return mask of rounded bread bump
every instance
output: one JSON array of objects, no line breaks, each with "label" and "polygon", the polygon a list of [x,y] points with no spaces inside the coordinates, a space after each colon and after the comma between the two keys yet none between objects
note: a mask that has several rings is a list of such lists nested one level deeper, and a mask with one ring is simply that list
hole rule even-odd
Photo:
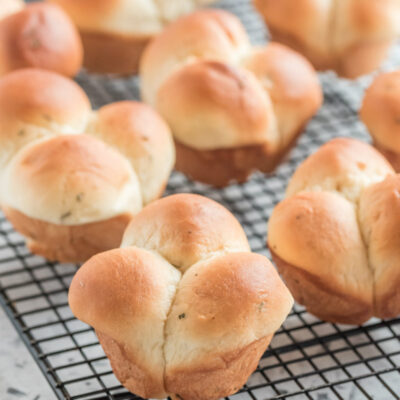
[{"label": "rounded bread bump", "polygon": [[166,363],[165,380],[166,388],[169,393],[176,393],[185,399],[216,399],[235,392],[245,383],[249,375],[253,371],[275,332],[280,327],[293,305],[292,297],[269,260],[263,256],[252,253],[229,253],[196,263],[185,273],[179,283],[176,295],[165,328],[166,335],[165,354]]},{"label": "rounded bread bump", "polygon": [[17,69],[32,67],[33,68],[40,68],[53,71],[69,77],[75,76],[81,67],[83,59],[83,52],[82,43],[76,28],[66,13],[59,7],[53,4],[37,2],[28,4],[19,11],[11,14],[0,20],[0,76]]},{"label": "rounded bread bump", "polygon": [[125,232],[122,242],[122,247],[136,246],[156,251],[182,272],[200,260],[216,254],[234,251],[251,251],[244,231],[236,219],[226,208],[215,202],[198,195],[190,194],[177,194],[156,201],[144,208],[131,222]]},{"label": "rounded bread bump", "polygon": [[[130,387],[130,380],[134,381],[136,393],[147,398],[151,396],[162,398],[167,396],[164,386],[163,377],[165,366],[163,351],[164,341],[164,325],[181,274],[157,254],[141,249],[132,247],[124,249],[117,249],[95,255],[79,269],[72,282],[69,292],[69,304],[75,316],[95,328],[101,342],[116,359],[111,359],[112,363],[119,361],[123,364],[127,358],[134,360],[135,366],[121,371],[121,377],[128,377],[120,382]],[[123,344],[120,348],[117,343]]]},{"label": "rounded bread bump", "polygon": [[33,140],[62,133],[80,133],[84,131],[91,112],[90,102],[84,91],[74,82],[62,76],[52,72],[36,69],[22,69],[10,73],[6,76],[0,79],[0,168],[4,169],[5,165],[18,150]]},{"label": "rounded bread bump", "polygon": [[268,143],[271,148],[277,148],[279,144],[279,137],[277,132],[274,112],[269,98],[253,75],[244,69],[228,66],[227,64],[213,61],[190,63],[173,73],[160,89],[158,93],[157,108],[171,127],[175,137],[179,142],[200,150],[208,150],[228,148]]},{"label": "rounded bread bump", "polygon": [[164,121],[155,111],[145,104],[133,101],[120,101],[100,108],[88,127],[87,131],[116,149],[129,160],[137,175],[141,185],[143,200],[144,205],[159,197],[167,183],[171,171],[175,162],[175,150],[170,129]]},{"label": "rounded bread bump", "polygon": [[[352,203],[336,193],[321,191],[323,192],[302,192],[284,200],[275,208],[269,222],[268,233],[268,245],[275,258],[276,263],[288,286],[298,302],[307,306],[308,310],[323,319],[327,319],[348,323],[353,319],[360,318],[359,323],[363,322],[372,316],[373,300],[373,278],[368,265],[367,253],[358,224],[356,211]],[[285,264],[279,262],[276,256],[283,260]],[[317,288],[323,293],[314,292]]]},{"label": "rounded bread bump", "polygon": [[290,180],[285,194],[289,197],[301,191],[333,191],[341,194],[349,200],[353,202],[358,200],[363,189],[376,182],[383,180],[386,176],[394,174],[394,170],[382,155],[371,146],[355,139],[345,138],[336,138],[321,146],[318,151],[311,155],[299,166]]},{"label": "rounded bread bump", "polygon": [[255,48],[248,57],[244,59],[243,66],[254,74],[263,87],[265,92],[270,96],[278,125],[278,130],[280,138],[281,146],[287,146],[290,142],[293,136],[293,132],[299,131],[314,114],[316,110],[320,107],[323,101],[323,94],[315,71],[311,64],[298,53],[278,43],[271,42],[264,48]]},{"label": "rounded bread bump", "polygon": [[245,54],[250,48],[249,40],[243,26],[237,18],[230,13],[220,10],[203,10],[179,19],[169,26],[158,36],[154,39],[144,52],[141,62],[140,69],[142,97],[146,102],[154,106],[157,102],[158,91],[168,78],[170,74],[184,65],[199,60],[205,60],[226,62],[228,60],[232,63]]}]

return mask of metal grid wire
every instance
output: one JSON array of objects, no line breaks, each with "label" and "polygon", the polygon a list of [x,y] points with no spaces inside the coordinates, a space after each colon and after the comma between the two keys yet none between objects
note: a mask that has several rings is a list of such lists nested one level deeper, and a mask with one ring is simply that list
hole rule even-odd
[{"label": "metal grid wire", "polygon": [[[306,312],[303,307],[296,305],[284,325],[276,335],[255,372],[241,391],[228,399],[314,399],[318,400],[349,399],[400,399],[400,318],[385,321],[373,319],[362,327],[331,324],[319,320]],[[72,400],[139,399],[123,388],[116,379],[92,329],[74,318],[67,304],[67,290],[77,266],[51,263],[28,252],[21,236],[14,231],[9,223],[0,214],[0,302],[59,398]],[[371,78],[351,82],[339,80],[331,74],[323,74],[321,78],[324,86],[325,102],[323,108],[309,125],[290,157],[275,173],[267,177],[256,173],[248,183],[217,190],[188,180],[176,171],[171,177],[166,194],[189,192],[205,195],[225,205],[236,215],[246,232],[253,250],[269,256],[265,244],[267,221],[275,204],[282,199],[287,182],[299,163],[325,142],[336,136],[349,136],[368,141],[368,137],[356,114],[364,85],[368,84]],[[95,108],[112,101],[138,98],[137,78],[113,79],[82,74],[77,79],[87,92]],[[263,43],[266,33],[262,23],[246,0],[227,0],[219,3],[220,7],[229,9],[241,17],[255,43]],[[393,51],[388,68],[399,65],[400,49]]]}]

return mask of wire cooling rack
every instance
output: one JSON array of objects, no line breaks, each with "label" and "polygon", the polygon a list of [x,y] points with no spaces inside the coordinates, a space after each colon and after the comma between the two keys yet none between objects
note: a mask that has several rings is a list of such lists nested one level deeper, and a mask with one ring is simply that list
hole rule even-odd
[{"label": "wire cooling rack", "polygon": [[[228,399],[313,399],[320,400],[343,399],[400,399],[400,319],[383,321],[374,318],[362,327],[338,325],[322,322],[309,314],[297,304],[262,359],[258,368],[241,391]],[[0,302],[52,387],[59,399],[77,400],[138,399],[123,388],[116,379],[92,329],[74,318],[67,304],[67,290],[77,266],[49,262],[28,252],[20,235],[16,233],[4,218],[0,215]],[[267,221],[275,204],[282,199],[288,179],[301,161],[325,142],[336,136],[349,136],[368,141],[368,136],[357,118],[357,112],[363,89],[372,77],[354,82],[339,80],[332,74],[323,74],[322,79],[325,97],[324,107],[310,124],[287,161],[280,166],[276,172],[267,177],[256,173],[248,183],[217,190],[188,180],[176,171],[170,179],[166,194],[185,192],[199,193],[219,201],[232,211],[244,227],[253,250],[269,256],[265,243]],[[138,98],[138,83],[136,78],[116,79],[92,76],[82,73],[77,79],[87,92],[95,108],[112,101]],[[242,19],[255,43],[263,43],[267,34],[263,25],[246,0],[226,0],[217,5],[235,12]],[[400,64],[400,48],[395,48],[386,69]]]}]

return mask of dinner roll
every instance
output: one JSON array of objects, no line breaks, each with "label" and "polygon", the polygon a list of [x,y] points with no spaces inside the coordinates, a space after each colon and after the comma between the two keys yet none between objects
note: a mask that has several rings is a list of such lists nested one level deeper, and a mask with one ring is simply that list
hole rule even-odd
[{"label": "dinner roll", "polygon": [[235,393],[246,381],[266,349],[274,333],[280,326],[292,307],[293,299],[268,259],[251,252],[245,235],[237,220],[222,206],[204,197],[188,194],[178,194],[154,202],[135,216],[125,232],[122,248],[98,254],[82,266],[73,279],[69,293],[69,303],[75,316],[94,327],[104,350],[109,358],[115,375],[127,389],[144,398],[161,398],[168,397],[196,400],[213,400]]},{"label": "dinner roll", "polygon": [[[98,140],[87,135],[60,135],[32,143],[25,147],[14,157],[6,170],[3,185],[8,188],[3,194],[1,199],[5,214],[17,230],[27,237],[27,243],[31,251],[52,260],[69,261],[83,261],[100,251],[118,246],[124,229],[131,216],[141,209],[142,201],[138,179],[129,162],[118,153]],[[87,225],[97,223],[96,229],[92,229],[92,236],[84,236],[89,233]],[[85,241],[84,247],[79,241]],[[117,216],[119,223],[115,220]]]},{"label": "dinner roll", "polygon": [[386,157],[396,171],[400,173],[400,122],[399,118],[400,112],[400,71],[393,71],[395,72],[384,73],[378,76],[367,90],[362,105],[360,112],[360,117],[369,131],[373,139],[375,147]]},{"label": "dinner roll", "polygon": [[254,4],[266,21],[273,40],[283,43],[298,51],[308,58],[317,70],[335,70],[338,75],[348,78],[354,78],[373,71],[378,67],[386,56],[389,48],[395,41],[399,32],[400,12],[400,5],[398,0],[371,0],[367,1],[359,0],[254,0]]},{"label": "dinner roll", "polygon": [[318,109],[322,101],[322,92],[315,72],[309,63],[300,55],[281,45],[273,43],[261,48],[253,48],[240,21],[230,13],[219,10],[203,10],[181,18],[164,30],[147,48],[142,59],[140,70],[142,83],[142,98],[156,108],[169,124],[174,135],[177,152],[176,168],[194,179],[217,186],[225,186],[232,181],[244,182],[254,170],[271,172],[294,143],[308,121]]},{"label": "dinner roll", "polygon": [[398,269],[400,212],[400,175],[396,175],[388,162],[375,150],[367,144],[351,139],[343,138],[331,140],[300,165],[289,184],[286,198],[274,210],[269,223],[268,244],[279,270],[296,300],[306,306],[307,310],[324,320],[341,323],[360,324],[374,316],[382,318],[396,317],[400,312],[399,292],[398,287],[400,276]]},{"label": "dinner roll", "polygon": [[127,75],[137,73],[140,57],[145,47],[154,36],[163,30],[166,25],[180,16],[189,13],[197,8],[211,3],[216,0],[47,0],[59,5],[68,13],[79,29],[84,47],[84,65],[89,71],[97,73],[113,73]]},{"label": "dinner roll", "polygon": [[18,1],[2,0],[0,7],[0,76],[16,69],[31,67],[51,70],[66,76],[75,76],[82,64],[83,55],[82,44],[77,31],[72,22],[62,9],[55,5],[36,2],[25,6]]},{"label": "dinner roll", "polygon": [[175,160],[173,141],[168,127],[158,115],[146,105],[131,101],[116,102],[93,112],[86,94],[76,83],[52,72],[35,69],[23,69],[11,73],[0,79],[0,183],[4,189],[0,193],[0,202],[6,215],[17,230],[27,237],[28,245],[32,251],[52,260],[76,262],[84,261],[94,254],[120,245],[122,234],[132,216],[146,204],[161,196]]}]

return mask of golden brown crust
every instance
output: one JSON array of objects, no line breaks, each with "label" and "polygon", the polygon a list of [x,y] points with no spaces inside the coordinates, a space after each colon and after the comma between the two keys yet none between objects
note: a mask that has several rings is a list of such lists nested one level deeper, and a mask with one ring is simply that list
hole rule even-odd
[{"label": "golden brown crust", "polygon": [[396,172],[400,173],[400,153],[395,152],[388,149],[381,145],[376,141],[374,143],[374,147],[387,159],[392,166]]},{"label": "golden brown crust", "polygon": [[323,100],[323,94],[317,76],[313,67],[304,57],[288,48],[278,43],[269,42],[267,47],[254,49],[251,55],[245,58],[244,66],[254,74],[264,89],[270,96],[276,116],[281,146],[286,146],[292,139],[294,134],[300,130],[316,112],[322,104]]},{"label": "golden brown crust", "polygon": [[80,225],[57,225],[29,217],[18,211],[9,207],[3,206],[2,209],[5,215],[17,231],[27,237],[27,244],[32,253],[40,255],[50,260],[64,262],[84,262],[92,256],[102,251],[119,247],[124,231],[133,216],[129,214],[119,215],[115,217],[102,221]]},{"label": "golden brown crust", "polygon": [[[195,12],[172,23],[160,34],[149,45],[143,55],[140,67],[140,74],[142,83],[141,92],[144,100],[154,106],[156,102],[157,92],[166,79],[181,63],[185,63],[194,57],[201,60],[212,60],[217,61],[234,60],[249,48],[250,44],[244,28],[237,17],[223,10],[209,9]],[[181,37],[185,37],[184,42]]]},{"label": "golden brown crust", "polygon": [[[365,304],[372,308],[373,296],[373,277],[368,265],[368,257],[358,223],[356,211],[353,204],[338,194],[324,191],[309,192],[305,191],[284,200],[276,206],[269,221],[268,245],[274,253],[290,265],[294,265],[312,277],[318,277],[320,282],[333,293],[357,299],[360,304]],[[322,305],[319,314],[341,312],[333,303],[322,304],[322,301],[314,306]],[[331,311],[324,310],[324,306],[330,305]],[[356,281],[353,276],[358,276]],[[345,308],[344,313],[349,312]]]},{"label": "golden brown crust", "polygon": [[80,32],[84,49],[84,59],[83,63],[85,68],[90,72],[102,74],[109,74],[129,75],[138,73],[139,63],[142,53],[151,39],[151,35],[135,35],[131,36],[122,34],[101,32],[94,32],[86,31],[81,29]]},{"label": "golden brown crust", "polygon": [[99,221],[126,213],[134,214],[142,209],[142,201],[140,187],[135,173],[126,159],[113,149],[102,142],[88,135],[60,135],[31,143],[18,152],[6,169],[3,182],[9,189],[2,194],[2,203],[18,210],[29,216],[55,224],[68,225],[77,225]]},{"label": "golden brown crust", "polygon": [[168,397],[168,393],[164,390],[164,381],[158,379],[140,363],[132,350],[127,345],[119,343],[111,337],[96,330],[96,334],[103,349],[111,364],[113,372],[122,385],[131,392],[136,394],[144,398],[163,398]]},{"label": "golden brown crust", "polygon": [[390,47],[393,45],[393,40],[367,41],[355,44],[348,48],[336,59],[333,55],[328,56],[323,53],[319,53],[301,42],[301,40],[293,35],[288,34],[270,25],[269,30],[274,41],[281,43],[293,49],[306,57],[318,71],[334,70],[339,76],[350,79],[354,79],[362,75],[367,74],[377,69],[386,57]]},{"label": "golden brown crust", "polygon": [[360,111],[360,117],[366,126],[375,142],[376,147],[378,147],[390,157],[390,161],[396,162],[396,158],[392,157],[391,153],[400,153],[400,98],[399,94],[400,84],[400,71],[392,71],[394,72],[384,73],[377,76],[371,85],[366,91]]},{"label": "golden brown crust", "polygon": [[178,368],[168,370],[165,377],[165,383],[167,392],[180,399],[187,400],[212,400],[225,397],[235,393],[245,384],[249,376],[257,367],[259,360],[267,348],[271,340],[273,335],[270,335],[253,342],[243,348],[239,349],[223,354],[210,354],[211,364],[206,363],[203,367],[197,366],[193,369]]},{"label": "golden brown crust", "polygon": [[177,270],[156,253],[133,247],[122,249],[115,249],[95,255],[78,270],[71,284],[68,298],[71,309],[76,317],[94,327],[97,332],[101,332],[99,338],[107,354],[118,377],[132,391],[146,397],[165,397],[164,384],[165,359],[163,355],[164,327],[180,276]]},{"label": "golden brown crust", "polygon": [[214,201],[198,195],[190,194],[176,194],[154,201],[137,214],[125,231],[122,247],[136,246],[159,252],[167,260],[182,272],[197,262],[215,253],[227,251],[249,251],[249,246],[245,233],[237,220],[226,208]]},{"label": "golden brown crust", "polygon": [[318,276],[312,274],[296,266],[286,262],[270,249],[272,257],[281,275],[292,294],[298,303],[306,306],[308,311],[323,320],[335,323],[354,324],[361,324],[370,319],[373,315],[372,305],[367,304],[356,297],[350,296],[338,290],[335,290]]},{"label": "golden brown crust", "polygon": [[83,128],[91,109],[89,99],[83,90],[74,82],[55,73],[38,69],[29,68],[11,72],[0,80],[0,139],[12,133],[17,137],[19,123],[41,127],[49,130],[64,127],[69,127],[73,133],[81,133],[76,131]]},{"label": "golden brown crust", "polygon": [[199,60],[183,66],[172,73],[160,88],[158,92],[156,107],[170,126],[175,138],[182,143],[200,150],[211,150],[253,145],[268,144],[273,150],[278,146],[279,138],[276,132],[275,119],[270,100],[254,75],[245,69],[222,62]]},{"label": "golden brown crust", "polygon": [[[238,344],[238,332],[242,333],[240,343],[250,343],[255,337],[260,338],[267,336],[278,330],[283,321],[282,312],[288,313],[292,305],[292,298],[275,269],[267,258],[258,254],[236,251],[202,260],[189,268],[180,280],[172,308],[169,313],[166,329],[166,341],[165,352],[167,363],[170,368],[189,366],[195,368],[202,368],[206,364],[210,368],[221,364],[213,356],[214,352],[221,353],[236,348]],[[183,341],[187,341],[186,347],[181,345]],[[184,319],[179,318],[184,313]]]},{"label": "golden brown crust", "polygon": [[62,9],[55,5],[44,3],[29,4],[22,10],[5,18],[0,21],[0,74],[4,74],[16,69],[31,67],[51,70],[66,76],[75,76],[82,64],[83,53],[82,44],[77,31],[72,22]]},{"label": "golden brown crust", "polygon": [[175,168],[183,173],[192,179],[218,187],[224,187],[233,182],[244,183],[252,173],[256,170],[266,173],[272,172],[282,161],[297,141],[303,130],[303,125],[292,139],[280,152],[272,151],[267,144],[251,146],[245,146],[231,149],[209,150],[199,150],[186,146],[175,139],[176,155],[176,161]]},{"label": "golden brown crust", "polygon": [[382,180],[388,175],[394,174],[394,170],[385,158],[371,146],[367,144],[357,140],[349,138],[336,138],[322,145],[319,150],[308,157],[297,169],[293,175],[288,185],[286,192],[287,196],[291,196],[301,191],[308,190],[306,191],[321,190],[335,192],[342,194],[351,201],[357,201],[362,189],[375,182]]}]

